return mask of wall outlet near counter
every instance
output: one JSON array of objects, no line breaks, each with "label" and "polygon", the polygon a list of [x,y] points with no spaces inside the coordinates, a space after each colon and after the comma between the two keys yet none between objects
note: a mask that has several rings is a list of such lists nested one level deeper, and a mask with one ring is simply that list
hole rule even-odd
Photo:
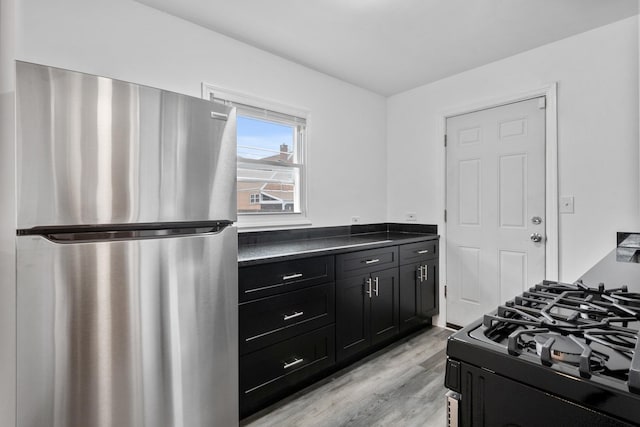
[{"label": "wall outlet near counter", "polygon": [[351,223],[354,224],[359,224],[361,223],[361,219],[360,216],[352,216],[351,219]]},{"label": "wall outlet near counter", "polygon": [[417,221],[417,214],[414,212],[407,212],[405,215],[405,220],[408,221]]}]

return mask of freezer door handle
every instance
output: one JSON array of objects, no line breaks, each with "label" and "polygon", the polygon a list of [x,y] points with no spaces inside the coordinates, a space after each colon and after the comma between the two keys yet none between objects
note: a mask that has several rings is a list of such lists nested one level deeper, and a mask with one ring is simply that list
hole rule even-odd
[{"label": "freezer door handle", "polygon": [[193,235],[218,234],[233,223],[226,221],[204,221],[202,222],[168,223],[160,224],[133,224],[111,225],[101,225],[90,227],[39,227],[23,230],[18,230],[17,234],[21,236],[28,235],[37,235],[43,237],[52,242],[61,244],[90,243],[104,241],[117,241],[177,237],[183,237]]}]

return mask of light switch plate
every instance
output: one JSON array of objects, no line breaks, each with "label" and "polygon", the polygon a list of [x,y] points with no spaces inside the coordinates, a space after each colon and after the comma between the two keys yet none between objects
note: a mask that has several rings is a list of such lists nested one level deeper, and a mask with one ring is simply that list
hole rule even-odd
[{"label": "light switch plate", "polygon": [[574,196],[563,196],[561,197],[560,198],[560,205],[559,209],[560,213],[574,214]]}]

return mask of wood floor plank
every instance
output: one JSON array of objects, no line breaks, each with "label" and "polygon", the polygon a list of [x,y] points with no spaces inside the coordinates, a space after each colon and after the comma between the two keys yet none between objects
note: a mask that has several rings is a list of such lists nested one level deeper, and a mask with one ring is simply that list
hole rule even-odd
[{"label": "wood floor plank", "polygon": [[440,427],[445,424],[445,395],[444,381],[446,340],[452,331],[436,327],[431,327],[405,340],[388,347],[366,358],[242,421],[240,426],[253,427],[328,427],[401,426]]}]

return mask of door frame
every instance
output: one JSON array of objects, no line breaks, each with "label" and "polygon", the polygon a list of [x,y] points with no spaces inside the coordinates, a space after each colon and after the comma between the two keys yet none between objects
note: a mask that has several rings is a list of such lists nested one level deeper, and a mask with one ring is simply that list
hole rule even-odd
[{"label": "door frame", "polygon": [[[546,236],[545,247],[545,279],[558,280],[559,276],[559,251],[558,174],[557,98],[557,82],[524,92],[495,98],[483,99],[460,106],[447,109],[440,113],[439,141],[445,141],[447,118],[510,104],[542,96],[546,97],[545,124],[545,208],[546,223],[545,232]],[[442,236],[443,248],[440,252],[440,261],[441,283],[446,287],[447,279],[447,225],[443,218]],[[442,176],[442,194],[443,210],[446,209],[447,196],[446,175],[447,177],[446,150],[443,142],[441,146]],[[445,307],[445,319],[438,319],[438,324],[445,325],[447,315],[445,294],[444,289],[440,294],[442,299],[440,307]]]}]

